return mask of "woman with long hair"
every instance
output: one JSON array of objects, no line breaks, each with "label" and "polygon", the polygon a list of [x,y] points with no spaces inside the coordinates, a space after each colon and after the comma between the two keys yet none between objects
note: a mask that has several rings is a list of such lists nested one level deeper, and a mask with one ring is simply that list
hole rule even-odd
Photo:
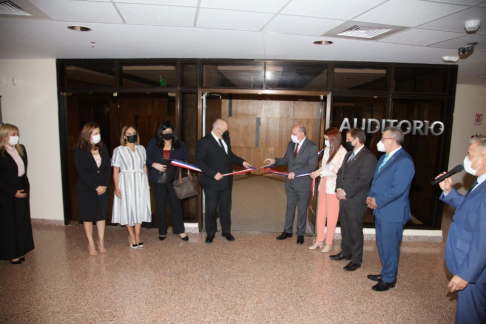
[{"label": "woman with long hair", "polygon": [[[336,175],[343,162],[344,157],[348,151],[341,145],[342,140],[342,136],[337,128],[331,127],[324,132],[325,145],[325,149],[320,168],[310,174],[311,178],[316,179],[319,175],[321,179],[319,187],[317,214],[317,237],[315,243],[309,249],[314,250],[321,247],[324,254],[331,251],[335,231],[339,214],[339,201],[336,196]],[[325,241],[324,245],[324,234],[327,219],[327,228]]]},{"label": "woman with long hair", "polygon": [[113,206],[112,223],[118,223],[126,226],[129,236],[128,238],[130,247],[134,249],[139,248],[143,248],[144,245],[140,238],[142,222],[151,222],[151,211],[150,194],[148,182],[148,176],[146,164],[146,152],[144,147],[140,144],[140,139],[136,128],[131,125],[126,125],[122,128],[120,140],[121,145],[114,149],[112,160],[115,194]]},{"label": "woman with long hair", "polygon": [[174,189],[173,182],[178,176],[178,172],[169,176],[164,177],[164,173],[168,174],[168,160],[176,159],[183,161],[188,161],[188,155],[184,143],[178,139],[175,127],[170,121],[165,121],[159,125],[155,136],[149,143],[147,147],[147,164],[149,171],[149,177],[154,193],[157,211],[157,217],[159,229],[159,240],[165,240],[168,226],[166,216],[167,202],[169,203],[173,232],[175,234],[179,234],[182,240],[187,241],[189,238],[185,232],[184,222],[183,222],[181,201],[176,197]]},{"label": "woman with long hair", "polygon": [[0,260],[9,260],[13,264],[21,264],[25,259],[25,254],[34,249],[30,212],[30,206],[29,197],[30,185],[27,176],[27,168],[28,162],[26,148],[21,144],[19,144],[19,131],[16,126],[9,124],[2,124],[0,127],[0,216]]},{"label": "woman with long hair", "polygon": [[108,199],[107,188],[109,184],[111,175],[111,165],[108,150],[101,140],[100,127],[97,123],[89,122],[82,129],[79,136],[78,144],[75,149],[75,157],[74,161],[78,177],[76,187],[78,195],[79,219],[83,224],[88,243],[88,248],[90,255],[94,256],[98,254],[95,245],[93,237],[93,223],[96,223],[98,235],[98,248],[101,254],[107,253],[104,243],[105,228],[108,209]]}]

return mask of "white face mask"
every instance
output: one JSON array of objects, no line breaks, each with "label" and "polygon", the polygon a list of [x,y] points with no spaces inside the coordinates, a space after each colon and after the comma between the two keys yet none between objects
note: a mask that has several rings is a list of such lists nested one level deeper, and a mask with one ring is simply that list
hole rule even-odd
[{"label": "white face mask", "polygon": [[10,136],[8,142],[9,145],[14,146],[18,144],[19,142],[19,136]]},{"label": "white face mask", "polygon": [[325,146],[330,148],[330,145],[329,140],[325,140]]},{"label": "white face mask", "polygon": [[464,160],[464,168],[466,172],[474,176],[476,175],[477,171],[477,169],[473,169],[472,167],[472,163],[476,161],[477,159],[473,161],[470,161],[468,157],[466,156]]},{"label": "white face mask", "polygon": [[291,137],[292,142],[296,144],[300,142],[297,137],[297,136],[292,134]]},{"label": "white face mask", "polygon": [[377,150],[380,152],[384,152],[386,151],[384,143],[381,141],[380,140],[377,144]]},{"label": "white face mask", "polygon": [[91,141],[94,144],[98,144],[101,140],[101,135],[99,134],[97,135],[93,135]]}]

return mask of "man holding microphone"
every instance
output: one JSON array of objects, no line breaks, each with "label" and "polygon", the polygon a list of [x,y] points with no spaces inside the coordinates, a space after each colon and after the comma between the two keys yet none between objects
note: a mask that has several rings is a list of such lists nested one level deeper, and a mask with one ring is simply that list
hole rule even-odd
[{"label": "man holding microphone", "polygon": [[[471,140],[467,155],[464,160],[464,167],[465,171],[477,177],[469,191],[463,195],[457,192],[452,186],[452,181],[450,177],[443,180],[439,184],[443,192],[439,198],[443,201],[456,209],[448,234],[445,253],[447,267],[453,276],[448,285],[451,292],[458,291],[458,301],[455,322],[460,323],[486,323],[486,185],[486,137],[476,137]],[[446,173],[442,173],[435,178],[439,178]]]}]

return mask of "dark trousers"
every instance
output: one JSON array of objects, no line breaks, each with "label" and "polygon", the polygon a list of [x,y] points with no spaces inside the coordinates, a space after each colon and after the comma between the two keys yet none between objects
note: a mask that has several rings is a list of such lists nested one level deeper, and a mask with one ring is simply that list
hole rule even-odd
[{"label": "dark trousers", "polygon": [[361,265],[362,261],[364,240],[363,233],[363,218],[366,212],[366,207],[359,209],[354,209],[344,206],[342,202],[340,205],[339,216],[342,237],[341,246],[343,255],[352,257],[352,262]]},{"label": "dark trousers", "polygon": [[375,218],[376,240],[382,265],[382,269],[381,273],[383,282],[384,281],[389,283],[396,282],[396,276],[397,278],[400,250],[400,245],[403,235],[403,228],[408,221],[400,222],[388,222]]},{"label": "dark trousers", "polygon": [[169,203],[170,215],[172,223],[173,233],[178,234],[185,233],[185,229],[182,214],[182,209],[181,200],[179,200],[175,194],[174,188],[172,183],[162,183],[158,184],[152,183],[154,191],[157,212],[157,216],[159,231],[159,235],[166,235],[168,226],[167,221],[166,213],[167,207],[167,202]]},{"label": "dark trousers", "polygon": [[207,188],[204,188],[205,198],[205,224],[207,235],[214,235],[217,230],[217,208],[219,204],[219,208],[220,222],[222,230],[222,233],[230,233],[231,229],[231,201],[232,189],[233,188],[229,187],[223,190],[215,190]]},{"label": "dark trousers", "polygon": [[298,207],[297,226],[297,235],[301,236],[305,235],[307,216],[307,210],[310,202],[311,196],[311,191],[298,191],[294,190],[291,183],[287,191],[287,205],[285,222],[284,229],[285,232],[291,234],[293,231],[293,225],[295,214],[296,207]]}]

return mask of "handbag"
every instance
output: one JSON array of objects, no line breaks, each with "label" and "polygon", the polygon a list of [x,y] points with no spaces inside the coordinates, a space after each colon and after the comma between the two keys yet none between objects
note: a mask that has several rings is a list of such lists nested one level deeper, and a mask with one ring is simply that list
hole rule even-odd
[{"label": "handbag", "polygon": [[176,195],[178,199],[185,199],[193,197],[199,195],[199,186],[196,180],[192,176],[188,169],[188,176],[183,178],[181,172],[181,168],[179,168],[179,179],[173,181],[174,189]]},{"label": "handbag", "polygon": [[169,159],[162,159],[161,164],[166,166],[166,168],[165,172],[159,172],[158,179],[158,183],[168,183],[173,182],[176,174],[176,170],[177,168],[173,165],[171,164],[171,160]]}]

